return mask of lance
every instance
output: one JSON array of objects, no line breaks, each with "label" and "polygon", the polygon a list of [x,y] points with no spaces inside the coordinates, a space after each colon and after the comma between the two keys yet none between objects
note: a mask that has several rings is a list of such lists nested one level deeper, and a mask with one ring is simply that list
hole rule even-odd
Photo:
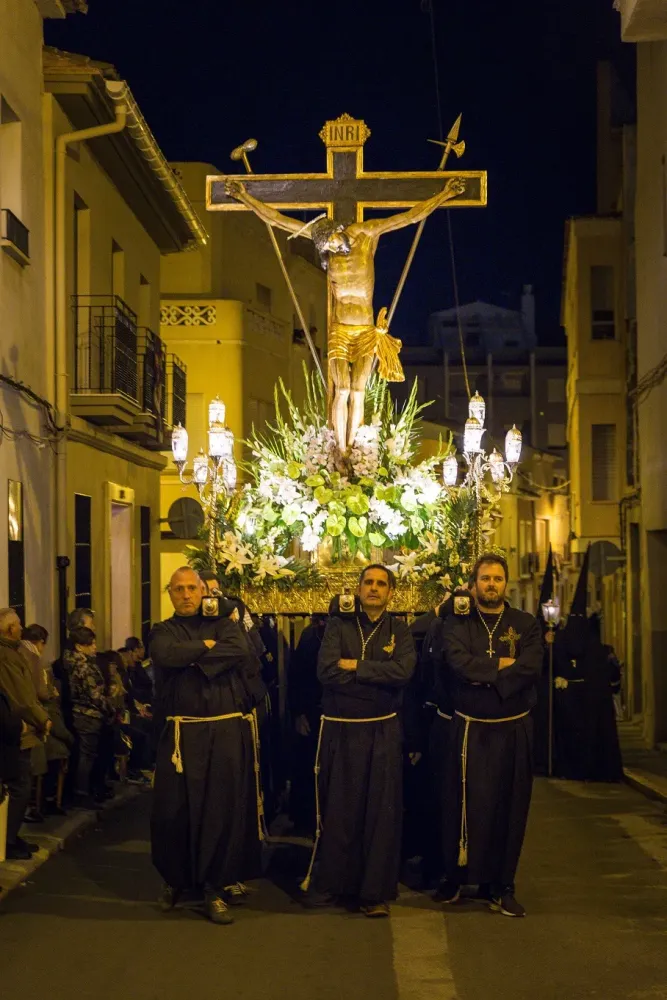
[{"label": "lance", "polygon": [[[403,288],[426,224],[426,219],[422,219],[418,226],[395,292],[387,317],[387,325],[390,325],[397,307]],[[430,140],[429,141],[443,147],[443,152],[438,170],[443,170],[452,151],[459,159],[465,151],[465,142],[458,139],[462,118],[460,114],[449,132],[446,141]]]},{"label": "lance", "polygon": [[[276,236],[270,223],[266,222],[266,227],[282,272],[286,282],[296,313],[298,317],[322,384],[326,391],[327,385],[319,357],[290,277],[285,264]],[[253,171],[249,161],[248,154],[256,149],[258,144],[256,139],[248,139],[241,145],[233,150],[229,157],[233,160],[243,162],[247,174],[252,174]]]}]

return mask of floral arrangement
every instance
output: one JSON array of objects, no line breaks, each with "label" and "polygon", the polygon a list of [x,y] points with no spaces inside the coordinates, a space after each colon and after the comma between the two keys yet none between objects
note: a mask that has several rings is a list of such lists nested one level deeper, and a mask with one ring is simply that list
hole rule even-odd
[{"label": "floral arrangement", "polygon": [[[248,480],[227,511],[219,511],[216,562],[229,590],[245,585],[311,586],[320,575],[314,553],[326,549],[333,563],[357,557],[374,558],[393,564],[400,578],[412,583],[437,582],[448,588],[464,582],[469,565],[470,533],[475,500],[467,489],[446,489],[440,475],[442,462],[452,449],[451,441],[440,441],[435,455],[414,465],[419,443],[421,413],[428,404],[418,405],[416,379],[406,404],[397,411],[382,379],[374,378],[367,389],[365,418],[347,455],[340,455],[326,417],[326,398],[318,381],[306,372],[306,402],[300,410],[281,380],[275,390],[276,419],[262,435],[254,430],[247,446],[253,459],[243,466]],[[191,546],[187,553],[194,566],[206,566],[207,554]]]}]

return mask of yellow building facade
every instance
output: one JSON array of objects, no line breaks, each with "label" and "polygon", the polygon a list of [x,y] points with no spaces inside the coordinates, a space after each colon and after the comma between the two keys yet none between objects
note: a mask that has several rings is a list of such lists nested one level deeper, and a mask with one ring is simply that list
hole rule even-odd
[{"label": "yellow building facade", "polygon": [[[259,430],[274,417],[274,390],[279,377],[300,403],[304,395],[303,366],[312,371],[314,364],[265,225],[251,213],[208,213],[203,220],[210,236],[206,246],[162,259],[162,290],[160,335],[169,350],[178,354],[187,366],[188,379],[186,428],[189,436],[189,464],[200,449],[207,450],[208,404],[217,395],[226,404],[226,422],[235,435],[237,461],[248,457],[242,444],[254,426]],[[300,247],[301,241],[288,241],[283,233],[276,233],[290,277],[326,372],[327,278],[309,247]],[[201,163],[172,164],[196,210],[204,218],[206,176],[221,173],[214,165]],[[196,497],[195,487],[183,487],[171,462],[162,479],[161,517],[166,520],[173,502],[184,496]],[[183,540],[169,538],[169,530],[164,530],[162,580],[183,562]],[[163,595],[163,611],[168,611],[168,601]]]},{"label": "yellow building facade", "polygon": [[159,547],[160,479],[170,427],[185,405],[186,370],[158,338],[161,256],[203,243],[206,235],[182,188],[165,161],[131,93],[112,66],[43,47],[43,16],[63,17],[86,6],[77,0],[0,0],[0,303],[2,308],[0,402],[2,421],[0,500],[0,606],[14,605],[25,621],[42,623],[51,633],[50,653],[57,654],[67,612],[77,606],[95,609],[99,647],[120,646],[128,635],[145,633],[160,613]]}]

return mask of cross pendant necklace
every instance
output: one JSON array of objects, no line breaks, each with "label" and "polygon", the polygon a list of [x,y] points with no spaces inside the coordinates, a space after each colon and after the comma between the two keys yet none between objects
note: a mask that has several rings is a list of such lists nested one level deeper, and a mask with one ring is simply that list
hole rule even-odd
[{"label": "cross pendant necklace", "polygon": [[377,624],[370,633],[367,638],[364,638],[362,627],[359,619],[357,616],[356,621],[361,643],[362,651],[361,660],[365,660],[365,655],[366,649],[371,640],[382,624],[382,619],[379,620]]},{"label": "cross pendant necklace", "polygon": [[477,609],[478,615],[487,632],[489,639],[489,647],[487,651],[489,657],[491,658],[494,656],[493,643],[493,637],[502,619],[504,612],[504,608],[498,616],[497,620],[492,629],[490,629],[478,608]]}]

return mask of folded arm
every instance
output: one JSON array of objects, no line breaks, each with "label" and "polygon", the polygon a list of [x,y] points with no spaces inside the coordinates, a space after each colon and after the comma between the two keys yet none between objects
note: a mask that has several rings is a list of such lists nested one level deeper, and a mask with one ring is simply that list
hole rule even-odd
[{"label": "folded arm", "polygon": [[339,662],[342,658],[342,649],[341,622],[339,618],[331,617],[327,624],[318,657],[317,674],[320,683],[325,686],[338,685],[352,683],[357,671],[341,669]]},{"label": "folded arm", "polygon": [[366,659],[357,661],[356,677],[360,683],[379,684],[397,687],[405,686],[409,681],[414,671],[416,663],[416,653],[412,637],[407,628],[398,630],[394,633],[396,640],[395,649],[391,659],[383,660],[372,660]]},{"label": "folded arm", "polygon": [[443,643],[444,656],[447,664],[458,678],[468,683],[494,684],[498,677],[500,661],[498,657],[490,657],[486,654],[480,655],[474,654],[470,648],[471,644],[469,632],[467,627],[468,619],[451,618],[444,626]]},{"label": "folded arm", "polygon": [[507,699],[535,683],[541,672],[543,661],[544,647],[540,624],[535,620],[521,638],[521,646],[519,654],[512,665],[500,671],[495,682],[496,687],[502,699]]},{"label": "folded arm", "polygon": [[39,703],[28,668],[23,666],[22,661],[17,663],[8,659],[0,667],[0,685],[11,705],[24,722],[38,730],[43,730],[49,720],[49,716]]}]

